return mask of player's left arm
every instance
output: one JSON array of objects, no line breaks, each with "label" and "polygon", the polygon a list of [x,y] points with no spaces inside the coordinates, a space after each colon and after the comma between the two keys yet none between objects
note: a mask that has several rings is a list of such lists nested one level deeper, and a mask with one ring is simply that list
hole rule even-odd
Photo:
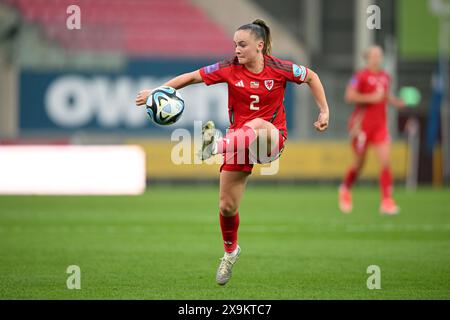
[{"label": "player's left arm", "polygon": [[393,106],[397,109],[403,109],[406,105],[404,101],[402,99],[398,98],[391,94],[389,94],[388,97],[388,104],[392,105]]},{"label": "player's left arm", "polygon": [[308,68],[308,73],[306,78],[304,82],[308,84],[312,94],[314,96],[317,106],[320,110],[319,115],[317,120],[314,124],[315,128],[319,131],[323,131],[327,129],[329,121],[329,110],[324,88],[318,75],[312,70]]}]

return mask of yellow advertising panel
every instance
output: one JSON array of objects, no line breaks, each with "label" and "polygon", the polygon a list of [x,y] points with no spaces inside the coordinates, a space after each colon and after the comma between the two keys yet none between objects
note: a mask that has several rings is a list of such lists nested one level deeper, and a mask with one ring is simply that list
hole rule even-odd
[{"label": "yellow advertising panel", "polygon": [[[333,180],[341,178],[352,161],[352,155],[349,143],[345,141],[334,141],[306,142],[288,141],[278,164],[274,163],[265,165],[255,165],[252,175],[253,179],[274,180],[303,180]],[[149,180],[153,178],[162,179],[206,179],[217,178],[220,166],[221,157],[217,156],[209,161],[214,163],[194,163],[194,153],[194,145],[183,154],[177,147],[177,143],[164,140],[132,140],[127,143],[141,146],[146,154],[146,160],[147,176]],[[394,179],[404,179],[407,171],[407,148],[405,142],[393,142],[391,153],[391,162]],[[364,169],[361,178],[366,179],[373,179],[378,177],[379,171],[379,165],[372,149],[369,149]]]}]

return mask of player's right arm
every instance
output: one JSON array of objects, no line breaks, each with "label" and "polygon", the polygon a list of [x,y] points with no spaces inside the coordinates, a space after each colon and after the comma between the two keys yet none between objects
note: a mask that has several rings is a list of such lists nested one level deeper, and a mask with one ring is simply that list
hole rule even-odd
[{"label": "player's right arm", "polygon": [[363,93],[359,92],[359,87],[361,80],[357,74],[352,77],[350,82],[347,86],[345,94],[345,99],[346,103],[352,104],[356,104],[360,105],[376,103],[380,102],[386,98],[386,92],[383,90],[377,90],[371,93]]},{"label": "player's right arm", "polygon": [[[199,70],[197,70],[192,72],[186,73],[173,78],[164,84],[164,86],[169,86],[177,90],[190,85],[203,82],[201,75]],[[138,94],[135,101],[137,106],[146,104],[147,99],[151,92],[152,91],[147,89],[145,90],[141,90]]]},{"label": "player's right arm", "polygon": [[174,88],[177,90],[187,86],[190,85],[203,82],[199,69],[195,71],[191,72],[180,75],[170,80],[163,85],[165,86],[169,86]]},{"label": "player's right arm", "polygon": [[[234,58],[231,60],[224,60],[202,68],[198,70],[180,75],[168,81],[163,85],[172,87],[176,89],[180,89],[189,85],[204,82],[207,86],[218,83],[225,82],[228,76],[229,68]],[[144,105],[146,102],[152,90],[143,90],[138,93],[136,100],[136,105]]]}]

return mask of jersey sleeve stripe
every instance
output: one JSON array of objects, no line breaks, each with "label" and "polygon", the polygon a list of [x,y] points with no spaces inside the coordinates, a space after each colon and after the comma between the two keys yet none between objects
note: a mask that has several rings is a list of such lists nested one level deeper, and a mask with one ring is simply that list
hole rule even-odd
[{"label": "jersey sleeve stripe", "polygon": [[281,68],[285,67],[286,68],[291,68],[292,63],[289,63],[285,62],[272,59],[267,59],[267,63],[269,64],[273,64],[280,67]]},{"label": "jersey sleeve stripe", "polygon": [[292,63],[287,63],[274,60],[270,60],[266,62],[276,65],[280,68],[285,68],[290,69],[292,67]]},{"label": "jersey sleeve stripe", "polygon": [[272,64],[280,67],[290,68],[291,64],[277,62],[272,60],[268,60],[267,62],[268,64]]},{"label": "jersey sleeve stripe", "polygon": [[224,60],[219,62],[219,67],[222,68],[229,67],[229,66],[238,64],[238,62],[236,58],[232,58],[234,59]]},{"label": "jersey sleeve stripe", "polygon": [[292,66],[285,66],[278,64],[276,64],[272,62],[267,62],[267,65],[270,67],[274,67],[272,68],[279,69],[285,71],[291,71]]}]

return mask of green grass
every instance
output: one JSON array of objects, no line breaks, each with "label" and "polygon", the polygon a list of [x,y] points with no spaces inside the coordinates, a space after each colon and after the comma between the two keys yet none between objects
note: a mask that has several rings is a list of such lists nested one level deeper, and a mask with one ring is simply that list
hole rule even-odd
[{"label": "green grass", "polygon": [[[336,189],[329,187],[270,187],[254,186],[250,183],[240,210],[241,221],[239,239],[243,254],[235,267],[232,280],[224,288],[215,284],[215,272],[222,254],[222,243],[218,220],[217,187],[150,187],[144,195],[135,197],[28,197],[0,196],[0,299],[450,299],[450,189],[423,189],[411,194],[399,188],[395,194],[403,210],[399,216],[380,216],[378,212],[378,189],[368,187],[356,189],[354,193],[355,211],[344,217],[336,208]],[[68,290],[66,269],[70,264],[81,267],[81,290]],[[378,265],[381,269],[381,290],[367,290],[368,265]]]}]

